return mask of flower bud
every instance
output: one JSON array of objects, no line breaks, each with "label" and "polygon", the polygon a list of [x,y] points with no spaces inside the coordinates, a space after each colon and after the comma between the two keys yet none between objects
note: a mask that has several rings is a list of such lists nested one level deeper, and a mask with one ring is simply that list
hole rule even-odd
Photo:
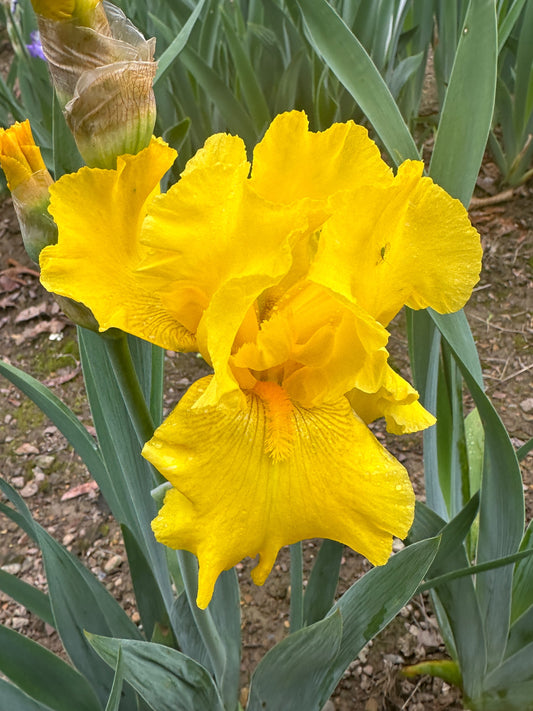
[{"label": "flower bud", "polygon": [[[35,145],[29,121],[27,120],[21,123],[17,122],[6,130],[0,128],[0,164],[5,174],[27,253],[34,262],[39,263],[39,255],[44,246],[57,243],[58,229],[48,210],[49,200],[49,188],[52,184],[53,180],[44,163],[39,147]],[[84,305],[68,298],[54,295],[65,314],[75,323],[91,330],[98,331],[98,325],[91,311]]]},{"label": "flower bud", "polygon": [[37,263],[39,254],[43,246],[57,243],[57,228],[47,210],[49,202],[49,188],[53,181],[44,163],[39,149],[34,142],[29,122],[27,120],[21,123],[16,123],[6,130],[0,129],[0,164],[5,173],[22,234],[25,248],[31,259]]},{"label": "flower bud", "polygon": [[32,0],[37,15],[43,51],[48,61],[57,95],[80,152],[86,163],[91,167],[114,168],[117,155],[135,154],[148,145],[153,131],[156,116],[155,99],[152,86],[157,66],[153,59],[155,40],[145,40],[120,9],[108,2],[97,3],[93,0],[63,0],[59,3],[51,0]]}]

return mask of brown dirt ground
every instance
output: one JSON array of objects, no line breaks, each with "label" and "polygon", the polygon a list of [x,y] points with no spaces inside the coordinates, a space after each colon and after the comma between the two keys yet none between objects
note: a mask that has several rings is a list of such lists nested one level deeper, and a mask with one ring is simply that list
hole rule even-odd
[{"label": "brown dirt ground", "polygon": [[[0,474],[21,491],[37,520],[64,545],[74,551],[115,596],[135,621],[138,617],[120,534],[103,500],[93,488],[75,489],[89,483],[87,471],[56,428],[8,382],[0,378]],[[533,186],[524,186],[508,201],[471,210],[471,217],[482,234],[485,252],[483,275],[466,310],[478,344],[488,390],[517,446],[532,436],[533,410],[531,400],[532,339],[531,302],[533,216]],[[33,266],[24,253],[9,197],[0,206],[0,356],[44,381],[91,428],[90,416],[85,404],[74,329],[61,315],[52,298],[41,288]],[[388,628],[363,651],[346,672],[332,700],[331,711],[430,711],[461,709],[460,693],[441,681],[424,677],[410,682],[399,675],[402,665],[446,655],[428,599],[420,596],[410,602]],[[271,575],[262,589],[250,584],[248,560],[238,569],[242,583],[243,643],[242,682],[244,701],[251,671],[268,648],[285,636],[288,626],[288,553],[283,550]],[[47,588],[38,551],[15,525],[0,516],[0,565],[43,590]],[[26,610],[0,592],[0,622],[22,632],[57,652],[62,648],[55,632]],[[198,358],[168,353],[166,403],[170,409],[200,372]],[[410,471],[418,497],[423,498],[420,436],[389,437],[378,427],[377,434]],[[370,566],[362,558],[346,550],[339,589],[345,589]],[[407,370],[406,341],[400,318],[393,330],[391,345],[393,364],[403,372]],[[498,192],[496,168],[487,160],[478,183],[478,196],[484,198]],[[524,485],[528,500],[528,521],[532,514],[533,475],[530,456],[524,462]],[[311,564],[318,542],[312,541],[305,545],[306,564]],[[69,492],[74,497],[61,500]]]}]

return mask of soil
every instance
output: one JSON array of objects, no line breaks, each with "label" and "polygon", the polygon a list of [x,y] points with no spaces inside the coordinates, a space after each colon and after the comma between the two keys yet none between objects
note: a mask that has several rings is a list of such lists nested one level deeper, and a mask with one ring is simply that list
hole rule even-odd
[{"label": "soil", "polygon": [[[482,204],[500,190],[496,168],[488,159],[484,164],[476,192],[482,203],[470,211],[472,219],[482,235],[485,256],[483,275],[466,310],[479,348],[487,389],[517,447],[533,435],[533,400],[530,387],[533,359],[531,300],[533,225],[533,187],[525,185],[503,203]],[[0,474],[20,491],[38,521],[67,548],[74,551],[115,596],[135,622],[139,620],[119,530],[84,467],[60,433],[35,406],[5,380],[0,378]],[[75,331],[39,283],[35,267],[25,254],[9,197],[0,204],[0,356],[43,381],[68,404],[91,432],[92,423],[84,398]],[[365,648],[346,672],[328,706],[329,711],[430,711],[462,709],[460,691],[437,679],[423,677],[409,681],[399,674],[403,665],[447,656],[427,597],[414,598],[384,632]],[[249,580],[250,560],[237,566],[241,583],[243,627],[242,701],[246,699],[250,674],[267,649],[287,635],[289,586],[288,553],[284,549],[264,587],[255,587]],[[0,517],[0,566],[45,591],[46,583],[38,550],[21,530],[4,517]],[[62,646],[54,630],[0,592],[0,621],[59,653]],[[166,406],[168,411],[201,372],[202,364],[195,355],[166,354]],[[419,498],[424,498],[420,436],[390,437],[378,426],[375,433],[408,469]],[[401,317],[392,329],[391,348],[393,365],[405,375],[408,371],[406,339]],[[339,588],[340,593],[369,568],[367,561],[346,549]],[[523,461],[528,521],[533,513],[533,475],[530,456]],[[307,570],[315,554],[319,541],[309,541],[304,548]]]}]

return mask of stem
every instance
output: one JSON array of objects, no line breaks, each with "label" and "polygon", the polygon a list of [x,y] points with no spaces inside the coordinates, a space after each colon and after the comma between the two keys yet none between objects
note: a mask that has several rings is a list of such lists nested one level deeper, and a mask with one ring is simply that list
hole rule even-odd
[{"label": "stem", "polygon": [[211,614],[208,609],[204,610],[199,609],[196,604],[196,599],[198,584],[198,571],[196,557],[188,551],[180,550],[176,551],[188,603],[197,628],[208,654],[217,680],[221,686],[226,666],[226,654],[223,642],[215,625]]},{"label": "stem", "polygon": [[145,444],[152,436],[155,428],[153,420],[141,389],[128,346],[126,335],[123,334],[116,338],[104,339],[107,352],[118,384],[141,446]]},{"label": "stem", "polygon": [[301,541],[290,546],[291,565],[290,580],[291,585],[290,608],[290,632],[294,633],[303,627],[303,567],[302,546]]}]

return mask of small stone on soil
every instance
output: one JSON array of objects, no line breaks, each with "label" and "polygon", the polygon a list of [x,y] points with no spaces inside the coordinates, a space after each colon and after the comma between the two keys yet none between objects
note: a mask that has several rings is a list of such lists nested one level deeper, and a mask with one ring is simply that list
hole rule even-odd
[{"label": "small stone on soil", "polygon": [[27,483],[20,491],[20,495],[24,498],[28,498],[35,495],[39,491],[38,481],[32,480]]},{"label": "small stone on soil", "polygon": [[22,567],[20,563],[11,563],[9,564],[3,565],[0,569],[3,571],[12,575],[16,575],[20,572]]},{"label": "small stone on soil", "polygon": [[112,572],[121,566],[123,561],[122,557],[119,555],[113,555],[104,565],[104,570],[106,574]]}]

